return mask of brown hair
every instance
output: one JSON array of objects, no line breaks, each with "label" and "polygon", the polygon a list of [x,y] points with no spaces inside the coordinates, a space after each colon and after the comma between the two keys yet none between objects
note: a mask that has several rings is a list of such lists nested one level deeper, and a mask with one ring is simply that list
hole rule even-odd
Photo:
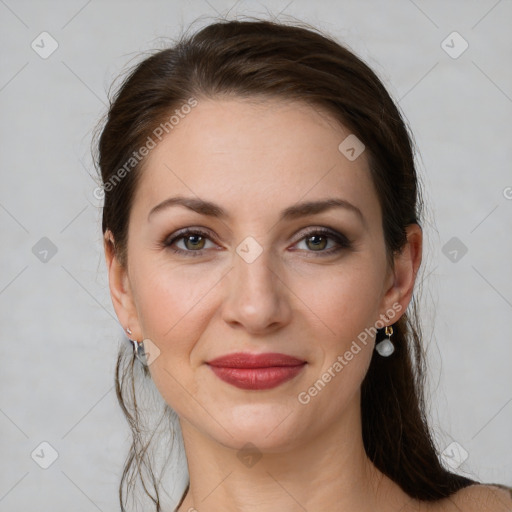
[{"label": "brown hair", "polygon": [[[414,161],[412,138],[397,107],[376,74],[348,49],[311,27],[258,20],[242,21],[222,21],[210,24],[192,36],[184,37],[170,48],[158,51],[136,66],[127,77],[111,102],[107,120],[99,139],[98,163],[103,184],[107,183],[136,150],[143,145],[154,129],[168,118],[170,113],[191,98],[214,98],[220,96],[278,98],[305,102],[325,109],[364,143],[372,177],[382,210],[384,235],[389,261],[406,243],[406,225],[420,222],[422,205]],[[474,482],[445,470],[441,464],[427,424],[423,392],[425,372],[417,305],[414,295],[409,309],[394,325],[395,354],[390,358],[373,357],[362,387],[361,407],[364,445],[368,457],[376,467],[394,481],[410,496],[422,500],[439,500]],[[117,396],[133,432],[133,442],[120,485],[120,502],[123,511],[123,486],[130,472],[138,475],[146,492],[161,511],[158,488],[147,452],[152,438],[145,444],[141,440],[141,419],[138,414],[133,357],[125,348],[119,355],[116,374]],[[105,190],[102,229],[113,232],[116,255],[124,265],[127,261],[126,244],[129,215],[133,195],[142,171],[143,160],[110,190]],[[144,466],[150,473],[156,496],[151,495],[145,485],[143,475]],[[164,405],[168,418],[173,413]]]}]

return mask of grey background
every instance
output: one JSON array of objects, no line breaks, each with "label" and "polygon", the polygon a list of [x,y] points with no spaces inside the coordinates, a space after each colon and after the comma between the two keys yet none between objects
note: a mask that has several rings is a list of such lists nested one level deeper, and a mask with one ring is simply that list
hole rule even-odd
[{"label": "grey background", "polygon": [[[0,0],[2,63],[0,70],[1,138],[0,222],[2,239],[0,258],[0,330],[2,353],[0,360],[0,512],[39,510],[65,511],[118,510],[117,486],[128,445],[128,430],[116,401],[113,376],[118,345],[125,342],[110,301],[101,241],[100,201],[94,197],[95,183],[89,148],[93,129],[105,111],[106,91],[117,74],[144,51],[166,44],[165,38],[178,36],[197,17],[196,29],[218,15],[293,16],[313,24],[349,45],[379,74],[402,109],[411,126],[419,148],[418,163],[423,178],[428,211],[423,275],[425,345],[430,361],[430,413],[440,451],[456,441],[456,451],[448,450],[460,472],[490,482],[512,484],[512,379],[511,375],[512,347],[510,329],[512,314],[512,173],[511,122],[512,104],[512,5],[511,1],[327,1],[285,0],[270,3],[240,0],[152,1],[46,1]],[[59,43],[56,51],[44,60],[30,45],[45,30]],[[446,37],[456,30],[470,46],[456,59],[444,50],[460,51],[461,40]],[[40,442],[48,442],[59,456],[46,470],[35,462],[51,462],[51,449]],[[47,236],[58,252],[39,252],[49,248]]]}]

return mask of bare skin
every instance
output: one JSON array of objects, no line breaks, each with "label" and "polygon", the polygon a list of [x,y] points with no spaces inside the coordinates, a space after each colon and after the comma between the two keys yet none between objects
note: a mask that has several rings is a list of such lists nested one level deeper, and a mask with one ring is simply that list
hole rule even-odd
[{"label": "bare skin", "polygon": [[[383,325],[395,323],[409,305],[422,251],[422,232],[416,224],[408,227],[408,242],[391,267],[387,263],[380,208],[364,154],[350,162],[337,147],[350,134],[326,114],[301,103],[232,99],[202,100],[149,154],[134,200],[129,224],[127,269],[120,265],[112,249],[111,232],[105,234],[105,250],[113,303],[120,322],[137,340],[150,339],[161,352],[150,366],[151,375],[164,400],[178,413],[183,434],[191,485],[179,512],[311,511],[451,511],[464,498],[464,510],[506,511],[486,498],[491,508],[473,509],[467,498],[493,489],[472,487],[446,503],[421,504],[411,499],[367,460],[361,436],[360,388],[375,348],[372,337],[319,393],[303,404],[297,399],[349,349],[360,333],[388,315]],[[307,360],[304,370],[290,381],[268,390],[242,390],[219,379],[205,362],[230,352],[279,352]],[[293,219],[280,220],[281,211],[299,202],[339,198],[358,208],[335,208]],[[175,195],[209,201],[226,210],[228,217],[218,219],[176,204],[147,215],[157,204]],[[249,235],[263,251],[250,263],[235,251]],[[162,245],[184,227],[199,228],[208,233],[204,239],[181,235],[169,248]],[[314,240],[309,232],[324,227],[341,234],[351,242],[345,247],[330,236]],[[261,457],[253,466],[242,462],[237,454],[249,441]]]}]

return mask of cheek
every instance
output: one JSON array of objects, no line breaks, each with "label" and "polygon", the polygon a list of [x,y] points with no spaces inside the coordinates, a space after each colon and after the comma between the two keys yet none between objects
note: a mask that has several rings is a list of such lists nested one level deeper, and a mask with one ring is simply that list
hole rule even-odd
[{"label": "cheek", "polygon": [[316,401],[316,406],[332,407],[333,399],[337,405],[332,412],[335,417],[359,389],[368,369],[373,353],[374,330],[375,322],[379,319],[382,288],[382,275],[375,261],[355,258],[345,265],[330,268],[328,272],[317,274],[314,280],[311,275],[302,277],[304,287],[309,282],[309,294],[301,296],[307,306],[304,312],[310,325],[314,323],[318,324],[317,336],[315,340],[315,360],[314,371],[310,378],[311,387],[304,389],[304,400]]},{"label": "cheek", "polygon": [[187,331],[193,332],[198,330],[206,319],[205,314],[211,293],[218,284],[223,275],[222,269],[211,267],[184,265],[147,265],[141,264],[138,268],[136,283],[137,308],[144,335],[157,343],[162,351],[166,351],[171,345],[178,353],[194,338]]},{"label": "cheek", "polygon": [[379,310],[382,299],[382,275],[376,267],[375,262],[366,262],[360,259],[359,261],[354,258],[351,262],[337,267],[333,266],[311,275],[303,274],[293,286],[306,307],[305,312],[313,320],[315,316],[321,321],[322,329],[327,336],[339,350],[347,341],[356,338],[363,330],[372,326],[379,317]]},{"label": "cheek", "polygon": [[212,313],[211,301],[215,294],[215,287],[219,285],[225,271],[219,268],[206,269],[200,265],[184,265],[180,266],[145,262],[133,266],[138,269],[134,277],[136,304],[143,335],[157,345],[161,353],[150,366],[151,376],[164,399],[175,408],[178,413],[182,411],[182,406],[186,406],[190,394],[196,396],[200,383],[190,377],[191,353],[206,329]]},{"label": "cheek", "polygon": [[302,387],[296,397],[304,414],[315,415],[321,410],[326,422],[335,421],[347,408],[359,391],[373,356],[373,343],[375,332],[371,329],[379,317],[381,282],[379,275],[371,266],[356,264],[330,271],[323,276],[318,275],[310,287],[310,293],[306,302],[308,307],[304,311],[310,325],[314,322],[318,324],[319,328],[313,341],[315,345],[314,360],[306,385]]}]

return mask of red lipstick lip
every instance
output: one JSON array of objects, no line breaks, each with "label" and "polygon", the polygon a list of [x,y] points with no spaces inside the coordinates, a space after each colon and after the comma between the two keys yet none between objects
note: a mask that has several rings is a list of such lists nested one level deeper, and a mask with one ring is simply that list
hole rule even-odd
[{"label": "red lipstick lip", "polygon": [[234,353],[211,360],[207,363],[215,374],[220,379],[238,388],[249,390],[262,390],[274,388],[298,375],[306,365],[306,361],[298,359],[294,357],[283,354],[275,353],[257,354],[241,353]]},{"label": "red lipstick lip", "polygon": [[247,369],[277,367],[290,367],[303,365],[306,361],[285,354],[277,353],[249,354],[251,353],[232,353],[212,360],[207,362],[210,366],[228,368],[243,368]]}]

